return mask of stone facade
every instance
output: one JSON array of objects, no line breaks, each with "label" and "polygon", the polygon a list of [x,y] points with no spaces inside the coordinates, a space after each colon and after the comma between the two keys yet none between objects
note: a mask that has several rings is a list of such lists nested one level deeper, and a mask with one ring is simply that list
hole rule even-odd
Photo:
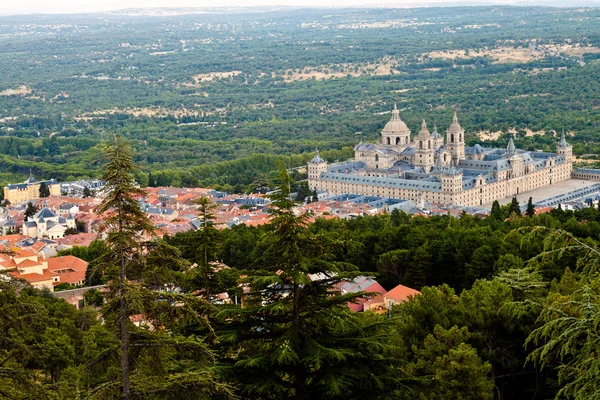
[{"label": "stone facade", "polygon": [[[24,183],[14,184],[9,184],[4,187],[4,199],[13,204],[35,200],[40,198],[39,193],[39,189],[42,181],[37,181],[31,175]],[[53,180],[44,181],[48,187],[51,196],[61,196],[61,186],[56,180],[52,179]]]},{"label": "stone facade", "polygon": [[327,191],[331,194],[353,193],[411,200],[471,206],[479,206],[492,201],[516,195],[569,179],[572,175],[572,146],[567,143],[563,133],[555,153],[535,151],[525,151],[516,149],[511,137],[507,149],[485,148],[479,145],[467,148],[464,143],[464,132],[455,113],[452,123],[446,132],[446,144],[434,125],[433,133],[429,132],[424,120],[418,134],[410,141],[410,131],[399,116],[399,112],[395,106],[391,118],[382,132],[382,141],[376,144],[360,144],[355,147],[355,159],[347,162],[329,164],[319,156],[318,152],[308,165],[308,181],[310,189]]}]

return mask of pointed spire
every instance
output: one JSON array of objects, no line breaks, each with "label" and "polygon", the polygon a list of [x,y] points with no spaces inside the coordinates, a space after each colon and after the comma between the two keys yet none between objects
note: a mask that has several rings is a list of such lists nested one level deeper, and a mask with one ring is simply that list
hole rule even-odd
[{"label": "pointed spire", "polygon": [[565,135],[565,131],[564,127],[563,127],[559,144],[560,147],[568,147],[569,145],[566,141]]},{"label": "pointed spire", "polygon": [[440,153],[437,158],[434,167],[434,172],[438,173],[442,173],[444,167],[442,159],[442,154]]},{"label": "pointed spire", "polygon": [[453,119],[454,124],[455,123],[459,122],[458,121],[457,117],[457,113],[455,109]]},{"label": "pointed spire", "polygon": [[436,123],[434,119],[434,124],[432,134],[433,138],[437,139],[442,136],[438,133]]},{"label": "pointed spire", "polygon": [[316,150],[315,155],[311,161],[309,162],[312,163],[325,163],[325,161],[320,157],[318,147],[316,147]]},{"label": "pointed spire", "polygon": [[426,130],[427,128],[426,122],[424,118],[422,121],[422,130]]},{"label": "pointed spire", "polygon": [[398,110],[396,102],[394,102],[394,107],[392,111],[392,120],[399,120],[400,118],[399,114],[399,110]]},{"label": "pointed spire", "polygon": [[506,155],[511,156],[515,154],[516,150],[513,140],[512,136],[511,135],[506,151]]}]

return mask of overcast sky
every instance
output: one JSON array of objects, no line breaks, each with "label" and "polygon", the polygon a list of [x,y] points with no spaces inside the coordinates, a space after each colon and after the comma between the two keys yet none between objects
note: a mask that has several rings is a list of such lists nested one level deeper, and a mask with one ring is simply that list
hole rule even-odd
[{"label": "overcast sky", "polygon": [[[61,13],[95,12],[131,8],[178,7],[210,7],[233,6],[280,5],[289,6],[381,6],[408,7],[450,4],[522,4],[524,0],[0,0],[0,14]],[[600,4],[600,0],[574,0],[578,3]],[[554,6],[558,2],[568,5],[574,3],[568,0],[552,0]],[[525,0],[525,2],[532,2],[536,4],[544,4],[544,0]]]}]

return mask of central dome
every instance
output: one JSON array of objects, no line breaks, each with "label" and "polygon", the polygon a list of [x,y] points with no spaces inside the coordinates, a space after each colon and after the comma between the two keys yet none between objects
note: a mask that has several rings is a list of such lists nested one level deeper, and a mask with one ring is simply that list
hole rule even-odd
[{"label": "central dome", "polygon": [[383,133],[406,133],[406,132],[410,133],[410,131],[406,124],[400,119],[399,112],[395,104],[392,112],[392,116],[391,120],[387,123],[383,129]]}]

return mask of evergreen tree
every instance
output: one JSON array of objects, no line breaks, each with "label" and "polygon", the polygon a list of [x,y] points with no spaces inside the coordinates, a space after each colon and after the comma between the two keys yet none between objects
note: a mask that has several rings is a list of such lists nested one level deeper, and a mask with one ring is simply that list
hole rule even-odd
[{"label": "evergreen tree", "polygon": [[37,213],[38,210],[36,206],[34,206],[34,204],[30,202],[28,202],[27,205],[24,216],[25,216],[25,220]]},{"label": "evergreen tree", "polygon": [[107,194],[98,209],[98,213],[103,219],[102,231],[107,232],[106,243],[110,251],[103,256],[102,265],[108,268],[117,267],[119,271],[112,281],[110,297],[118,299],[119,321],[119,336],[121,344],[122,396],[125,400],[130,399],[130,359],[128,343],[129,336],[128,325],[131,312],[127,299],[129,289],[127,279],[128,272],[137,264],[139,265],[142,249],[141,243],[144,235],[152,234],[154,229],[149,219],[141,209],[136,197],[144,195],[144,191],[136,186],[133,176],[135,166],[131,149],[123,140],[115,136],[114,144],[107,144],[104,149],[106,160],[105,171],[102,179],[106,182],[105,190]]},{"label": "evergreen tree", "polygon": [[91,197],[92,195],[92,193],[88,186],[84,186],[83,193],[83,197],[86,198]]},{"label": "evergreen tree", "polygon": [[505,219],[498,201],[494,199],[492,206],[490,215],[494,218],[499,221],[503,221]]},{"label": "evergreen tree", "polygon": [[214,226],[213,222],[216,205],[210,201],[208,197],[203,196],[199,198],[197,202],[198,206],[200,225],[199,229],[195,233],[192,240],[189,244],[193,247],[192,251],[196,256],[191,259],[197,264],[196,273],[194,277],[195,286],[205,290],[207,298],[211,296],[211,279],[215,273],[210,263],[216,260],[216,253],[218,245],[218,231]]},{"label": "evergreen tree", "polygon": [[514,214],[518,215],[516,216],[521,216],[521,212],[519,203],[516,197],[513,197],[508,209],[508,213],[510,217],[511,216]]},{"label": "evergreen tree", "polygon": [[529,198],[526,211],[526,215],[529,217],[533,217],[535,214],[535,209],[533,204],[532,197],[529,197]]},{"label": "evergreen tree", "polygon": [[39,197],[41,198],[45,198],[50,196],[50,190],[46,183],[45,182],[41,182],[39,188]]},{"label": "evergreen tree", "polygon": [[251,398],[271,399],[292,398],[298,399],[317,398],[356,398],[367,393],[373,398],[390,391],[403,372],[398,368],[399,356],[395,351],[400,341],[377,314],[352,314],[346,304],[364,293],[343,294],[335,287],[342,282],[353,279],[359,272],[352,265],[334,261],[336,251],[341,250],[342,245],[326,235],[311,233],[307,228],[308,214],[295,215],[294,210],[295,202],[290,199],[290,179],[284,167],[280,167],[280,182],[277,192],[272,197],[270,212],[272,217],[268,232],[259,245],[262,256],[247,280],[250,292],[246,294],[243,308],[227,309],[219,313],[222,323],[219,329],[223,343],[229,345],[223,353],[231,356],[232,371],[241,383],[243,393]]},{"label": "evergreen tree", "polygon": [[[175,272],[181,272],[186,268],[177,249],[159,240],[151,240],[154,228],[145,213],[141,209],[136,197],[144,195],[144,191],[136,186],[133,173],[135,169],[132,152],[129,146],[116,136],[115,142],[104,147],[107,160],[103,181],[107,182],[106,189],[107,194],[98,210],[104,222],[101,230],[107,234],[106,243],[108,250],[99,258],[99,265],[111,279],[103,310],[103,316],[108,326],[116,327],[120,341],[121,373],[120,394],[122,398],[167,399],[184,397],[205,399],[217,394],[229,394],[229,388],[216,380],[215,374],[205,367],[212,356],[205,343],[199,338],[178,335],[178,326],[185,321],[192,321],[210,331],[205,321],[207,312],[210,307],[207,302],[192,296],[161,290],[168,287],[179,286]],[[111,398],[115,395],[114,384],[105,384],[95,390]],[[132,324],[130,319],[131,315],[139,315],[149,329],[139,328]],[[132,365],[136,372],[132,375]]]},{"label": "evergreen tree", "polygon": [[153,175],[151,171],[148,176],[148,187],[156,187],[156,183],[154,175]]}]

